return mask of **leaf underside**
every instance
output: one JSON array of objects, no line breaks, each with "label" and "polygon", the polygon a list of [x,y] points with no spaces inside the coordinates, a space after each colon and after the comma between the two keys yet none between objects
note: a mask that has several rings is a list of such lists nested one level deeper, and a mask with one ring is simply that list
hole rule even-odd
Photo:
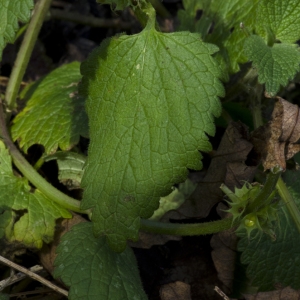
[{"label": "leaf underside", "polygon": [[86,222],[76,225],[67,233],[62,238],[57,250],[57,256],[54,263],[55,267],[54,276],[61,278],[66,285],[71,286],[68,299],[73,300],[84,299],[88,300],[109,299],[127,299],[146,300],[147,298],[143,290],[139,275],[137,264],[132,251],[128,246],[124,252],[119,254],[112,251],[108,246],[104,237],[97,238],[94,236],[91,223]]},{"label": "leaf underside", "polygon": [[88,136],[88,122],[86,113],[84,107],[85,103],[85,99],[77,94],[77,85],[81,78],[80,71],[80,65],[77,61],[72,63],[65,65],[53,71],[27,89],[24,99],[28,101],[24,109],[15,117],[11,131],[13,140],[19,140],[20,147],[26,152],[31,145],[36,144],[44,145],[46,154],[54,153],[58,147],[63,150],[68,150],[79,142],[80,135],[86,137]]},{"label": "leaf underside", "polygon": [[34,6],[33,0],[0,0],[0,18],[1,22],[0,31],[0,61],[2,57],[2,52],[7,43],[13,43],[15,38],[16,33],[19,27],[18,20],[25,23],[29,21],[31,12]]},{"label": "leaf underside", "polygon": [[129,36],[124,35],[107,40],[100,48],[95,50],[82,66],[83,81],[80,90],[87,99],[87,112],[89,117],[90,133],[91,139],[87,163],[82,182],[84,193],[82,208],[93,208],[93,218],[95,233],[107,235],[109,243],[114,250],[121,251],[126,247],[126,239],[137,240],[141,217],[148,218],[158,206],[159,197],[170,193],[172,185],[184,181],[187,174],[187,168],[200,169],[201,165],[199,150],[210,151],[211,146],[205,133],[213,135],[215,130],[212,117],[220,115],[221,109],[218,97],[223,95],[223,88],[218,78],[222,75],[211,55],[218,50],[215,46],[201,42],[198,35],[186,32],[180,32],[168,34],[160,33],[146,27],[140,34]]},{"label": "leaf underside", "polygon": [[18,241],[29,247],[42,248],[43,242],[50,243],[53,237],[55,226],[55,220],[59,218],[71,218],[70,212],[54,203],[43,195],[38,189],[34,193],[30,192],[30,187],[28,183],[25,179],[14,176],[11,164],[11,158],[2,141],[0,144],[0,207],[1,211],[0,218],[0,234],[10,241]]}]

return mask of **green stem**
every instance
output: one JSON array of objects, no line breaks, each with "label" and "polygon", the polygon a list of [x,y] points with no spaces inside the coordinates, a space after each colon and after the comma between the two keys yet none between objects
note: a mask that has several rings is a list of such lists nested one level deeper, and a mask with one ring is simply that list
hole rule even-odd
[{"label": "green stem", "polygon": [[166,18],[171,18],[171,14],[170,13],[164,6],[161,2],[160,0],[150,0],[150,2],[155,9],[156,11],[161,17]]},{"label": "green stem", "polygon": [[63,10],[57,9],[51,9],[50,12],[51,18],[56,19],[63,20],[79,24],[86,25],[91,27],[108,28],[117,28],[125,30],[131,28],[133,24],[129,22],[124,22],[120,19],[101,19],[96,17],[90,16],[85,16],[79,13],[71,12]]},{"label": "green stem", "polygon": [[8,149],[12,157],[13,162],[22,174],[37,188],[46,196],[51,200],[67,209],[69,209],[76,212],[88,214],[91,212],[89,211],[84,211],[80,210],[80,201],[74,199],[65,194],[58,190],[45,180],[27,161],[21,154],[12,141],[8,132],[6,125],[2,102],[0,102],[0,134]]},{"label": "green stem", "polygon": [[14,65],[7,88],[6,93],[5,100],[7,105],[8,111],[10,111],[15,108],[15,104],[21,82],[23,77],[31,55],[41,27],[44,19],[52,1],[53,0],[41,0],[35,5],[34,13],[26,31],[25,35],[16,59]]},{"label": "green stem", "polygon": [[37,171],[41,168],[45,161],[45,157],[44,154],[43,154],[34,165],[34,169]]},{"label": "green stem", "polygon": [[184,236],[203,235],[217,233],[222,231],[227,230],[237,225],[237,224],[233,222],[233,217],[216,221],[203,223],[191,224],[166,223],[148,220],[142,219],[141,221],[141,225],[140,229],[143,231],[158,234],[171,235],[180,236]]},{"label": "green stem", "polygon": [[278,181],[277,184],[277,189],[280,196],[284,202],[296,226],[299,232],[300,232],[300,213],[298,208],[293,199],[284,182],[281,177]]},{"label": "green stem", "polygon": [[[298,208],[293,198],[289,192],[284,182],[281,177],[279,177],[276,183],[276,188],[281,198],[286,205],[291,217],[299,232],[300,232],[300,213]],[[252,109],[253,115],[254,128],[257,128],[263,125],[263,123],[261,111],[260,100],[258,106],[257,103],[253,103]]]},{"label": "green stem", "polygon": [[266,181],[263,188],[262,189],[258,195],[253,201],[254,202],[250,203],[245,212],[245,215],[255,211],[259,211],[262,207],[264,207],[270,203],[267,202],[271,200],[269,198],[274,191],[276,187],[276,185],[280,177],[281,173],[280,169],[273,172],[272,170],[271,170],[267,177]]}]

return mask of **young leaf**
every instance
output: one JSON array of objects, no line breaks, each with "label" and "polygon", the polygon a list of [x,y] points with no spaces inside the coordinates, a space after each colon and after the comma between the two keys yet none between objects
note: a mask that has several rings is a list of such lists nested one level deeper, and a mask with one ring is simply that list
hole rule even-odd
[{"label": "young leaf", "polygon": [[[260,291],[270,291],[275,289],[277,285],[284,286],[289,286],[296,290],[300,289],[300,270],[299,266],[300,256],[299,252],[300,244],[299,233],[285,206],[278,212],[279,223],[275,231],[277,241],[273,241],[269,238],[263,237],[254,234],[249,239],[246,235],[238,242],[238,249],[243,252],[241,258],[242,263],[247,264],[247,274],[252,281],[252,285],[258,287]],[[300,198],[299,171],[293,171],[287,170],[284,175],[285,181],[298,207],[300,206]]]},{"label": "young leaf", "polygon": [[256,35],[252,35],[246,39],[244,48],[249,60],[253,61],[253,65],[257,68],[259,82],[266,85],[266,91],[270,96],[274,96],[279,91],[280,85],[286,86],[289,80],[293,78],[299,69],[300,59],[300,52],[297,46],[292,44],[274,44],[273,47],[269,47],[262,38]]},{"label": "young leaf", "polygon": [[69,297],[70,300],[84,299],[88,300],[99,299],[139,299],[137,300],[147,299],[142,287],[136,262],[134,255],[131,249],[128,246],[124,252],[119,254],[114,252],[110,249],[105,241],[105,237],[96,238],[93,233],[91,222],[77,224],[67,233],[62,238],[57,250],[58,255],[55,260],[55,267],[54,276],[61,278],[66,285],[70,286]]},{"label": "young leaf", "polygon": [[126,248],[126,239],[137,240],[140,223],[140,217],[149,218],[158,206],[159,197],[169,194],[174,183],[183,182],[187,174],[187,168],[200,169],[201,164],[199,151],[211,151],[211,146],[205,133],[213,135],[215,131],[212,117],[220,115],[221,109],[218,97],[223,95],[223,87],[218,79],[221,75],[220,69],[211,55],[217,51],[217,47],[202,42],[197,34],[182,32],[167,34],[155,31],[153,22],[140,33],[130,36],[124,35],[107,40],[102,46],[94,51],[82,66],[83,79],[81,89],[82,93],[87,99],[87,112],[89,117],[90,133],[91,139],[87,163],[82,182],[84,193],[82,208],[93,208],[93,220],[96,234],[106,234],[111,247],[118,252]]},{"label": "young leaf", "polygon": [[25,98],[28,102],[22,112],[19,113],[14,120],[11,132],[13,140],[19,139],[20,146],[27,152],[28,148],[34,144],[42,144],[45,148],[47,154],[55,152],[59,146],[63,150],[68,150],[78,143],[80,135],[88,137],[88,122],[84,107],[85,103],[85,99],[77,94],[77,85],[81,78],[78,61],[73,63],[65,65],[53,71],[42,79],[38,81],[27,90],[25,94]]},{"label": "young leaf", "polygon": [[28,183],[24,178],[14,177],[11,164],[11,158],[2,141],[0,141],[0,209],[5,212],[0,215],[0,227],[6,238],[10,241],[16,240],[30,247],[42,248],[43,241],[47,243],[51,241],[54,234],[55,220],[59,218],[70,218],[71,214],[67,210],[52,202],[37,190],[33,193],[29,192],[31,188]]},{"label": "young leaf", "polygon": [[0,18],[1,22],[0,31],[0,61],[2,57],[2,52],[7,43],[13,43],[15,38],[16,32],[19,27],[18,20],[25,23],[29,21],[31,13],[31,9],[35,6],[33,0],[0,0]]},{"label": "young leaf", "polygon": [[[178,13],[182,30],[189,30],[193,32],[199,32],[204,41],[215,44],[221,49],[216,58],[222,63],[226,62],[229,73],[234,73],[239,71],[239,64],[247,62],[247,58],[243,51],[243,47],[246,35],[240,27],[241,21],[250,31],[255,27],[256,19],[256,13],[259,2],[258,0],[251,1],[243,0],[221,1],[215,0],[193,1],[185,0],[183,2],[185,10],[180,10]],[[202,14],[199,20],[195,20],[198,10],[202,10]]]},{"label": "young leaf", "polygon": [[299,17],[300,11],[300,0],[264,0],[260,1],[260,5],[258,10],[257,23],[257,33],[264,37],[268,39],[268,36],[271,35],[277,40],[279,40],[284,43],[295,43],[299,40],[300,36],[300,21]]}]

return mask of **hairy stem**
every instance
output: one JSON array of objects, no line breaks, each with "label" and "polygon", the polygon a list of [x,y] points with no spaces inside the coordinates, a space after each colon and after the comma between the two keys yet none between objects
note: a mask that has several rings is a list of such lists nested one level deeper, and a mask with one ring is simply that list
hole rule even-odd
[{"label": "hairy stem", "polygon": [[80,210],[80,201],[76,200],[61,192],[54,187],[43,178],[27,161],[22,155],[16,147],[12,141],[8,132],[6,125],[2,102],[0,100],[0,134],[10,153],[13,161],[16,166],[23,175],[47,197],[54,202],[57,203],[65,208],[76,212],[89,214],[91,211],[84,211]]},{"label": "hairy stem", "polygon": [[287,187],[281,177],[279,179],[276,186],[279,194],[282,199],[284,202],[296,226],[299,232],[300,232],[300,213],[298,208],[293,199],[293,198],[287,188]]},{"label": "hairy stem", "polygon": [[90,16],[85,16],[81,14],[58,9],[51,9],[50,12],[51,18],[56,19],[68,21],[79,24],[86,25],[91,27],[110,28],[119,28],[124,30],[129,29],[132,27],[132,23],[128,22],[124,22],[120,19],[101,19],[96,17]]},{"label": "hairy stem", "polygon": [[15,108],[15,104],[21,82],[23,77],[31,55],[41,27],[43,23],[43,21],[52,1],[53,0],[39,0],[35,7],[34,13],[29,24],[16,59],[14,65],[7,88],[5,97],[5,101],[8,109],[10,111]]},{"label": "hairy stem", "polygon": [[281,174],[281,171],[277,170],[278,171],[270,171],[270,172],[267,177],[266,181],[262,189],[258,195],[253,201],[247,208],[245,212],[245,215],[255,211],[259,211],[262,208],[269,204],[269,202],[268,204],[269,198],[276,188],[276,185]]},{"label": "hairy stem", "polygon": [[203,235],[217,233],[231,228],[236,226],[237,224],[233,222],[233,217],[216,221],[203,223],[191,224],[166,223],[148,220],[142,219],[140,228],[142,231],[159,234],[180,236],[184,236]]}]

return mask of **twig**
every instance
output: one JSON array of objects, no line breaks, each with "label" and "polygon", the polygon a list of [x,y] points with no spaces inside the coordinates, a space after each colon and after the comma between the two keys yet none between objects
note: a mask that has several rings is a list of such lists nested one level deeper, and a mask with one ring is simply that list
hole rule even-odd
[{"label": "twig", "polygon": [[59,293],[67,297],[68,297],[68,293],[67,291],[60,288],[53,284],[49,281],[29,270],[7,259],[0,255],[0,261],[6,265],[11,267],[25,274],[31,278],[40,282],[46,286]]},{"label": "twig", "polygon": [[[1,291],[8,286],[13,284],[19,281],[20,281],[26,277],[27,276],[23,273],[13,273],[10,277],[1,281],[0,282],[0,291]],[[39,265],[37,265],[30,268],[29,271],[36,273],[44,269],[43,268],[43,267]]]},{"label": "twig", "polygon": [[219,287],[215,286],[214,290],[225,300],[229,300],[231,299],[227,296],[226,295]]}]

